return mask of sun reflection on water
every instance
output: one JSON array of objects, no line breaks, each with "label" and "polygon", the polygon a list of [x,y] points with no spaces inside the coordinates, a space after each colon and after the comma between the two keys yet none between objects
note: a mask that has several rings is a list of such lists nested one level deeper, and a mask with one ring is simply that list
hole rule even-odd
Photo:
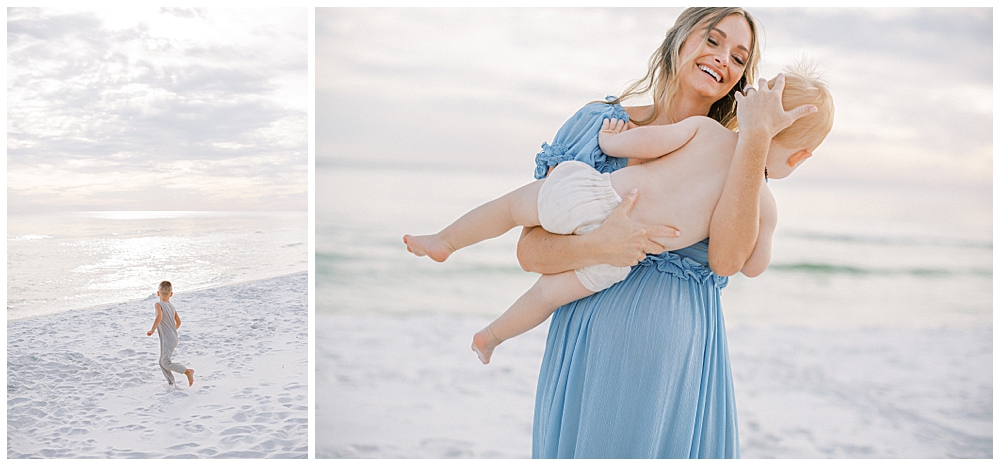
[{"label": "sun reflection on water", "polygon": [[79,212],[55,214],[13,214],[8,216],[8,320],[149,297],[160,280],[170,280],[179,292],[303,271],[307,269],[307,218],[305,212],[168,212],[131,211],[127,212]]}]

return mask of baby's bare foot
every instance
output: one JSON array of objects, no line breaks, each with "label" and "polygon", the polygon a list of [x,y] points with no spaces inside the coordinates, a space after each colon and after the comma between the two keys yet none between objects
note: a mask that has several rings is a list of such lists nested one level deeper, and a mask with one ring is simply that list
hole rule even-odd
[{"label": "baby's bare foot", "polygon": [[192,369],[187,369],[184,374],[185,374],[189,382],[189,386],[193,386],[194,376],[194,370]]},{"label": "baby's bare foot", "polygon": [[494,349],[501,343],[492,334],[488,326],[475,334],[473,340],[472,349],[477,355],[483,364],[488,364]]},{"label": "baby's bare foot", "polygon": [[420,236],[404,235],[403,241],[407,246],[408,251],[420,257],[426,256],[438,262],[442,262],[446,260],[453,251],[449,248],[439,239],[438,235],[424,235]]}]

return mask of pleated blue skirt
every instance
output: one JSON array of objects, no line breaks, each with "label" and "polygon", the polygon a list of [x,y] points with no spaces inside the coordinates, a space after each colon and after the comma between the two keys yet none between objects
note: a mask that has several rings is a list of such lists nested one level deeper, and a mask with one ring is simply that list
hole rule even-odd
[{"label": "pleated blue skirt", "polygon": [[632,269],[627,279],[595,295],[561,307],[553,314],[537,387],[533,430],[533,458],[739,458],[737,417],[720,294],[728,279],[712,274],[707,265],[707,240],[682,250],[651,256]]}]

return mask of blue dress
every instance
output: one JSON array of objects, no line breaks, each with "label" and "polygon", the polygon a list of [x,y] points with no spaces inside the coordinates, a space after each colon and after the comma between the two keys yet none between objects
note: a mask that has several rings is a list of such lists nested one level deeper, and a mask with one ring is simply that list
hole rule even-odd
[{"label": "blue dress", "polygon": [[[533,458],[739,458],[737,415],[720,294],[728,280],[711,272],[707,262],[708,239],[687,248],[648,257],[635,266],[624,281],[593,295],[557,309],[552,316],[537,387],[533,428]],[[606,173],[624,167],[628,160],[603,155],[596,142],[603,118],[629,118],[620,105],[590,104],[579,111],[560,129],[551,145],[546,144],[537,157],[536,177],[543,178],[549,167],[566,160],[581,160]]]}]

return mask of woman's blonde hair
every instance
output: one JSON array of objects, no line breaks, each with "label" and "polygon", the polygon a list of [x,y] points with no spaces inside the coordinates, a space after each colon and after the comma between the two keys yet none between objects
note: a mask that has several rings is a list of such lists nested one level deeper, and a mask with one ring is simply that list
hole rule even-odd
[{"label": "woman's blonde hair", "polygon": [[[805,59],[801,59],[784,70],[785,82],[782,97],[782,106],[787,111],[809,103],[817,107],[817,112],[801,117],[776,135],[772,140],[789,149],[806,149],[813,151],[819,146],[832,129],[834,118],[834,106],[832,96],[826,84],[822,81],[814,63]],[[773,86],[776,78],[769,81],[769,87]]]},{"label": "woman's blonde hair", "polygon": [[708,32],[723,19],[734,14],[740,15],[747,20],[751,34],[750,51],[742,77],[725,96],[713,104],[708,115],[730,129],[737,129],[735,93],[743,90],[747,84],[755,81],[760,52],[756,22],[749,13],[739,7],[692,7],[682,12],[656,52],[650,57],[647,74],[642,78],[630,84],[620,97],[610,103],[619,103],[631,97],[652,93],[653,103],[653,110],[648,117],[631,119],[636,125],[644,125],[653,121],[665,108],[669,108],[671,98],[678,89],[678,70],[686,63],[679,63],[681,46],[698,27],[703,24],[708,28],[699,46],[704,46],[708,38]]}]

